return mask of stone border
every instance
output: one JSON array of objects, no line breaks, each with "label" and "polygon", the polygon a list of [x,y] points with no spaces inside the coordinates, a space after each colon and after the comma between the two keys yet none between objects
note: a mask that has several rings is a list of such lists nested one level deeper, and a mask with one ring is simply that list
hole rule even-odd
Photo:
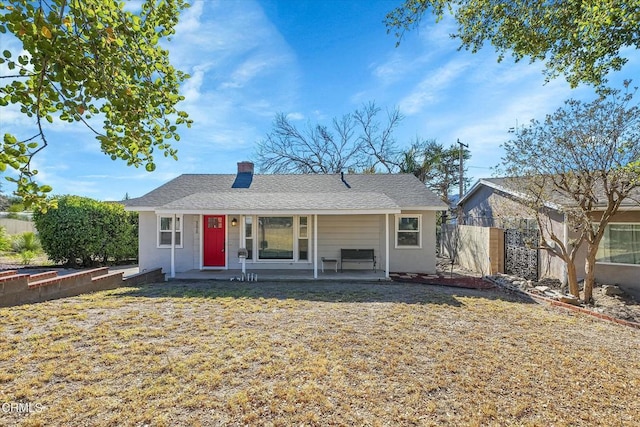
[{"label": "stone border", "polygon": [[598,319],[634,328],[640,330],[640,323],[625,320],[617,318],[601,313],[596,312],[583,307],[571,305],[566,303],[536,294],[525,291],[516,287],[507,286],[487,276],[486,275],[483,279],[488,281],[494,284],[498,287],[505,290],[521,294],[527,296],[540,303],[546,303],[552,306],[558,307],[584,314],[589,315]]}]

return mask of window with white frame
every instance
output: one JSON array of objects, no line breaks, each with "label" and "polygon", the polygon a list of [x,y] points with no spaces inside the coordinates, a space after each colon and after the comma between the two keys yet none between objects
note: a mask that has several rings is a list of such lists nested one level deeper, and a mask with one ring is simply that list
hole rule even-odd
[{"label": "window with white frame", "polygon": [[421,215],[417,214],[405,214],[396,216],[396,248],[421,248]]},{"label": "window with white frame", "polygon": [[157,225],[158,232],[157,237],[157,246],[160,248],[171,247],[172,239],[172,234],[175,230],[175,247],[180,248],[182,247],[182,240],[181,236],[182,232],[182,215],[175,215],[175,225],[174,222],[174,215],[159,215]]},{"label": "window with white frame", "polygon": [[298,231],[298,259],[301,261],[309,261],[309,218],[306,216],[301,216],[297,219],[299,220]]},{"label": "window with white frame", "polygon": [[617,264],[640,265],[640,224],[636,223],[611,223],[606,226],[604,234],[599,244],[596,259],[597,262]]},{"label": "window with white frame", "polygon": [[244,216],[244,227],[243,229],[245,246],[244,246],[247,251],[247,260],[253,260],[253,216]]},{"label": "window with white frame", "polygon": [[246,215],[244,220],[241,238],[248,253],[247,259],[255,262],[266,261],[279,261],[310,262],[310,226],[311,222],[309,216],[256,216]]}]

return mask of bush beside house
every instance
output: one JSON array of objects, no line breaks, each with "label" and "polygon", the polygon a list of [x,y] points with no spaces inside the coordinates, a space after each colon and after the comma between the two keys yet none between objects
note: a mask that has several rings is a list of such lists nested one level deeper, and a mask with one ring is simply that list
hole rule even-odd
[{"label": "bush beside house", "polygon": [[39,233],[43,248],[53,262],[66,264],[70,266],[92,266],[98,264],[116,263],[123,260],[136,258],[138,249],[137,228],[137,214],[124,211],[124,207],[120,204],[100,202],[89,198],[67,195],[59,198],[57,208],[50,209],[46,212],[34,212],[34,221]]}]

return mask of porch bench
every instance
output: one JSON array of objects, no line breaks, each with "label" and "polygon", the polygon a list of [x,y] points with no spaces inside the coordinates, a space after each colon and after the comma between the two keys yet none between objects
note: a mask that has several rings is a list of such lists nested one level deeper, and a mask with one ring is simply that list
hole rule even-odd
[{"label": "porch bench", "polygon": [[376,259],[373,249],[341,249],[341,257],[340,262],[341,272],[343,271],[343,267],[345,262],[352,263],[366,263],[371,262],[373,266],[373,271],[376,272]]}]

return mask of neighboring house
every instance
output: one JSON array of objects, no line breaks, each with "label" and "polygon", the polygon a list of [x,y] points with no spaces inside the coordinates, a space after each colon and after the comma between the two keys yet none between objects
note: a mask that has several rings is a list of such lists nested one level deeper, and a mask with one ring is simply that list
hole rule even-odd
[{"label": "neighboring house", "polygon": [[[139,198],[126,200],[126,210],[139,212],[139,270],[161,267],[172,276],[177,272],[212,269],[240,269],[242,265],[239,254],[246,251],[246,269],[292,269],[307,270],[316,278],[322,267],[322,258],[340,259],[341,249],[373,249],[378,269],[387,272],[419,272],[432,273],[436,271],[436,212],[448,208],[412,174],[331,174],[254,175],[252,162],[239,162],[237,174],[220,174],[182,175]],[[344,269],[371,269],[371,264],[344,264]]]},{"label": "neighboring house", "polygon": [[[640,297],[640,202],[640,191],[636,191],[632,197],[626,199],[608,226],[597,253],[596,280],[600,283],[617,284],[634,294]],[[469,225],[527,230],[536,229],[537,225],[534,215],[526,215],[527,211],[521,203],[523,195],[513,188],[512,180],[502,178],[487,178],[479,180],[459,202],[462,213],[462,224]],[[562,236],[566,243],[576,235],[565,222],[563,213],[557,210],[558,206],[571,206],[572,202],[558,197],[550,204],[549,223],[557,236]],[[566,269],[563,260],[543,250],[539,255],[539,277],[552,277],[566,282]],[[585,276],[584,266],[586,243],[576,261],[578,278]]]}]

